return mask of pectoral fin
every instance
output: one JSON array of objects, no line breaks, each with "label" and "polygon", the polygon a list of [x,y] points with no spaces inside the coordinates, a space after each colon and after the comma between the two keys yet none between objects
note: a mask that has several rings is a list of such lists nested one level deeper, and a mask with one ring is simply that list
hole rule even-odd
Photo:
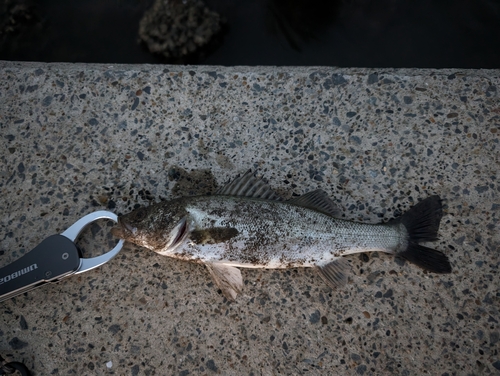
[{"label": "pectoral fin", "polygon": [[341,257],[327,264],[323,265],[317,265],[317,268],[321,277],[324,279],[327,284],[333,288],[340,288],[344,286],[347,282],[347,276],[351,269],[349,262],[345,258]]},{"label": "pectoral fin", "polygon": [[214,281],[221,290],[225,297],[229,300],[234,301],[238,293],[240,293],[243,287],[243,281],[242,276],[240,270],[234,267],[225,265],[217,263],[205,263]]}]

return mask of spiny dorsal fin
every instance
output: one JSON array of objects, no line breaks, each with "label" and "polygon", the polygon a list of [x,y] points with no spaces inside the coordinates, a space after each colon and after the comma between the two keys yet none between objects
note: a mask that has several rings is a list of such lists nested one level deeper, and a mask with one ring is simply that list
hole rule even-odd
[{"label": "spiny dorsal fin", "polygon": [[242,176],[235,179],[231,182],[217,191],[216,195],[222,195],[239,196],[272,200],[280,201],[281,197],[276,194],[269,186],[269,185],[260,179],[254,176],[254,175],[250,169]]},{"label": "spiny dorsal fin", "polygon": [[324,279],[327,284],[333,288],[340,288],[344,286],[347,282],[347,275],[350,271],[350,264],[345,258],[341,257],[327,264],[323,265],[317,265],[317,269],[319,272],[320,276]]},{"label": "spiny dorsal fin", "polygon": [[320,212],[327,215],[337,218],[341,216],[342,212],[337,206],[327,195],[323,190],[319,189],[307,193],[303,195],[293,199],[289,200],[288,202],[298,206],[309,208]]}]

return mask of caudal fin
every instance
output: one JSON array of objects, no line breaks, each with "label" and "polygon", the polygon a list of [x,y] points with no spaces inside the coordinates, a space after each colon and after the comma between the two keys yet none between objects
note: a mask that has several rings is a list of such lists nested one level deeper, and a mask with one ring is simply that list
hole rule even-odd
[{"label": "caudal fin", "polygon": [[439,196],[435,195],[428,198],[422,201],[412,208],[401,217],[395,220],[405,226],[409,235],[407,249],[397,253],[397,255],[431,272],[438,273],[451,273],[451,266],[447,256],[439,251],[419,245],[420,242],[437,240],[440,221],[443,215],[442,208],[442,202]]}]

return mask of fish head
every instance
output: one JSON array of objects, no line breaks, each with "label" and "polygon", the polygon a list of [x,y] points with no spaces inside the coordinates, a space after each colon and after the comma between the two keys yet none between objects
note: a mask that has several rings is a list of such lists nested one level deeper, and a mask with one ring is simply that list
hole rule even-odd
[{"label": "fish head", "polygon": [[119,216],[118,221],[118,226],[112,229],[112,234],[117,237],[140,246],[147,248],[159,253],[165,253],[171,251],[181,245],[187,237],[189,232],[189,223],[187,219],[187,213],[181,205],[164,205],[168,203],[161,203],[147,207],[140,207],[125,215]]}]

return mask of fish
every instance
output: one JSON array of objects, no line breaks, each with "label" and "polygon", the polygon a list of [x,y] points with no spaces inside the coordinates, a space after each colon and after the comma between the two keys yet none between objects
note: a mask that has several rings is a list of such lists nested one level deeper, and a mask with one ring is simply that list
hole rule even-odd
[{"label": "fish", "polygon": [[138,208],[127,214],[118,216],[118,225],[111,230],[115,236],[165,256],[202,264],[206,266],[214,281],[228,300],[235,300],[244,287],[240,268],[283,269],[301,267],[313,267],[330,287],[338,289],[346,285],[351,268],[346,255],[367,252],[385,252],[402,258],[430,272],[439,273],[451,273],[451,266],[447,256],[443,253],[419,244],[437,240],[440,222],[443,215],[442,200],[437,194],[421,201],[401,216],[385,223],[369,224],[341,219],[341,210],[321,188],[287,200],[282,199],[269,185],[249,171],[219,189],[214,195],[186,196]]}]

